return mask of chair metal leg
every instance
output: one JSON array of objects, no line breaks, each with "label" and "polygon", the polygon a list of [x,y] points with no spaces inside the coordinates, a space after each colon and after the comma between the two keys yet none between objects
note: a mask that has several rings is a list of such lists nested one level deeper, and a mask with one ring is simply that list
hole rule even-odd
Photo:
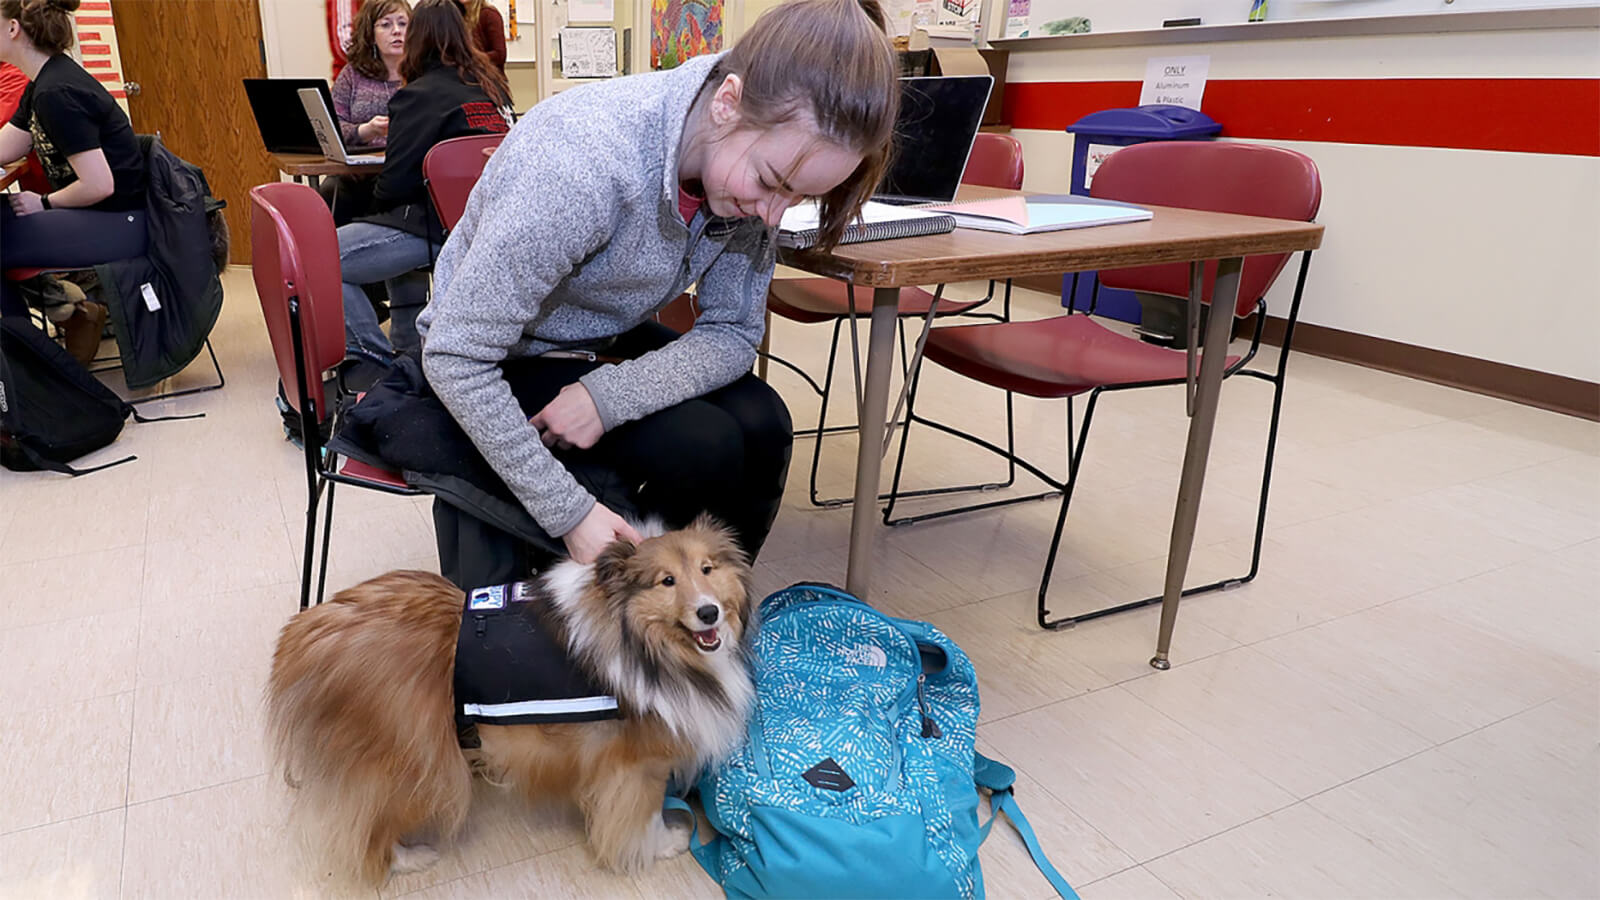
[{"label": "chair metal leg", "polygon": [[[1055,630],[1072,626],[1084,617],[1066,617],[1050,620],[1046,599],[1053,570],[1082,459],[1089,427],[1101,391],[1097,389],[1091,392],[1085,411],[1083,423],[1074,452],[1069,451],[1068,477],[1061,495],[1061,506],[1047,556],[1038,594],[1038,607],[1037,620],[1041,628]],[[1070,427],[1071,419],[1071,398],[1069,398],[1069,448],[1071,445]]]},{"label": "chair metal leg", "polygon": [[[326,491],[326,507],[323,527],[316,600],[319,606],[323,601],[327,571],[327,566],[331,536],[331,524],[333,515],[334,495],[336,482],[328,481]],[[330,453],[330,469],[333,468],[333,458]]]},{"label": "chair metal leg", "polygon": [[169,392],[131,400],[129,402],[135,405],[217,390],[225,386],[225,377],[221,369],[209,337],[205,340],[205,347],[211,360],[216,377],[216,383]]},{"label": "chair metal leg", "polygon": [[308,495],[305,528],[305,537],[302,558],[302,570],[300,608],[304,610],[310,606],[310,592],[312,577],[312,568],[316,543],[316,523],[317,511],[321,496],[321,483],[313,469],[307,469]]},{"label": "chair metal leg", "polygon": [[833,508],[844,505],[849,502],[849,498],[834,498],[824,501],[818,498],[817,480],[823,436],[828,433],[826,426],[826,415],[830,396],[841,329],[843,325],[843,319],[835,319],[824,380],[822,387],[818,421],[814,443],[809,482],[809,499],[813,506],[825,508]]}]

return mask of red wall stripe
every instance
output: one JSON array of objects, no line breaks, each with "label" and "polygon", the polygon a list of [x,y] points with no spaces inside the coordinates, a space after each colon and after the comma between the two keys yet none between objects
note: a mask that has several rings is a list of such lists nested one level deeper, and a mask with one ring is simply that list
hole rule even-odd
[{"label": "red wall stripe", "polygon": [[81,4],[80,9],[88,11],[96,11],[111,12],[111,5],[109,0],[85,0]]},{"label": "red wall stripe", "polygon": [[78,26],[89,25],[114,25],[114,19],[110,16],[88,16],[78,15],[76,19]]},{"label": "red wall stripe", "polygon": [[108,83],[121,81],[121,76],[115,72],[99,72],[94,73],[97,80]]},{"label": "red wall stripe", "polygon": [[[1600,79],[1514,78],[1492,79],[1441,78],[1437,79],[1312,79],[1212,80],[1207,86],[1201,109],[1223,123],[1223,137],[1391,145],[1600,156]],[[1060,130],[1092,111],[1138,104],[1139,81],[1115,82],[1015,82],[1006,84],[1004,102],[1007,122],[1018,128]]]},{"label": "red wall stripe", "polygon": [[100,41],[102,37],[100,32],[94,32],[80,31],[78,34],[79,41]]},{"label": "red wall stripe", "polygon": [[126,95],[125,91],[121,89],[108,90],[108,93],[115,99],[125,99]]},{"label": "red wall stripe", "polygon": [[88,59],[83,62],[84,69],[108,69],[112,67],[112,61],[109,59]]},{"label": "red wall stripe", "polygon": [[86,44],[82,46],[81,51],[84,56],[110,56],[110,49],[109,45],[103,44]]}]

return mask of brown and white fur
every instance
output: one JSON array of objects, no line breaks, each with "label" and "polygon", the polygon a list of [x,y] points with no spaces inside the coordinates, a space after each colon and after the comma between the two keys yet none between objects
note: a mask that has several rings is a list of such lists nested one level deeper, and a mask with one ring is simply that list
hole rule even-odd
[{"label": "brown and white fur", "polygon": [[688,848],[688,831],[666,825],[660,810],[667,781],[674,774],[686,777],[735,748],[754,696],[748,657],[752,628],[748,562],[728,532],[704,517],[686,529],[610,546],[592,566],[563,561],[538,579],[549,616],[577,662],[618,698],[621,717],[586,723],[478,727],[482,749],[464,751],[459,747],[453,705],[454,658],[464,599],[461,591],[437,575],[416,571],[391,572],[339,593],[331,601],[294,616],[279,636],[267,692],[269,725],[286,778],[300,791],[297,803],[321,828],[310,837],[371,884],[391,873],[422,869],[438,858],[432,844],[455,836],[467,815],[474,771],[534,802],[570,801],[583,811],[590,847],[604,866],[629,873]]}]

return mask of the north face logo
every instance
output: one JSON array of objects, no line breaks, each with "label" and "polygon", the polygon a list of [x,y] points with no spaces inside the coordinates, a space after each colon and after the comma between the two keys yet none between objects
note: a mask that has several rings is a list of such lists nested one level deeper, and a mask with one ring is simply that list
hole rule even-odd
[{"label": "the north face logo", "polygon": [[846,791],[855,786],[854,782],[835,760],[829,757],[801,774],[807,782],[818,788],[842,792]]},{"label": "the north face logo", "polygon": [[850,665],[883,668],[887,667],[887,655],[881,647],[865,644],[842,648],[842,655],[845,662]]}]

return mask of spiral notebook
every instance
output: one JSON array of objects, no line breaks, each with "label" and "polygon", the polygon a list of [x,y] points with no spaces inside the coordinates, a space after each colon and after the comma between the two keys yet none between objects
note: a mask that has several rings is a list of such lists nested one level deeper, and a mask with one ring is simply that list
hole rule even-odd
[{"label": "spiral notebook", "polygon": [[[841,243],[845,244],[947,233],[956,228],[956,219],[951,215],[869,201],[861,210],[861,220],[846,227]],[[806,249],[815,245],[819,236],[819,207],[814,203],[809,202],[793,206],[783,214],[778,233],[778,246],[790,249]]]}]

